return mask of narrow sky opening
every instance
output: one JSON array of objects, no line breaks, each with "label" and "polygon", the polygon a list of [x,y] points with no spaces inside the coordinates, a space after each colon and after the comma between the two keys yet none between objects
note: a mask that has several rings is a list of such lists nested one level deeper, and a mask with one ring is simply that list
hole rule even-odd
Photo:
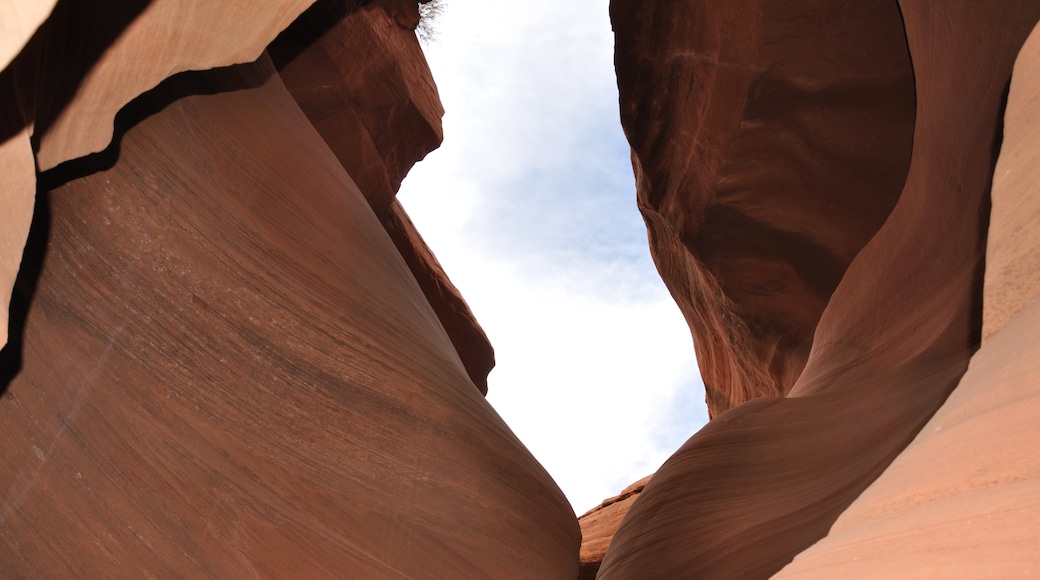
[{"label": "narrow sky opening", "polygon": [[628,146],[620,128],[608,0],[531,0],[522,4],[482,0],[447,0],[434,27],[438,36],[424,48],[445,106],[444,144],[411,171],[398,197],[474,312],[496,349],[497,367],[490,375],[488,400],[561,487],[579,516],[656,468],[707,420],[703,389],[695,363],[689,330],[654,268],[647,245],[646,231],[637,209]]}]

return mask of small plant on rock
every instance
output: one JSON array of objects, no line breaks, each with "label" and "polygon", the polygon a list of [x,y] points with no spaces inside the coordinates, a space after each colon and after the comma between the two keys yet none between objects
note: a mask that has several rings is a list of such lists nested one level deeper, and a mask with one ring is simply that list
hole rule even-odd
[{"label": "small plant on rock", "polygon": [[415,32],[420,41],[426,44],[433,42],[437,37],[437,32],[434,25],[443,12],[445,3],[444,0],[419,0],[419,10],[420,18],[415,30]]}]

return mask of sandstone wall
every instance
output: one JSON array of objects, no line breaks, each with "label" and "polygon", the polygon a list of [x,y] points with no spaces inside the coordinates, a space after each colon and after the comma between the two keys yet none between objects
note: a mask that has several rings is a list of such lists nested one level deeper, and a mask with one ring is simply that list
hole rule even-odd
[{"label": "sandstone wall", "polygon": [[[806,364],[784,399],[767,389],[749,392],[758,398],[719,414],[664,464],[629,510],[602,562],[599,578],[658,577],[761,577],[771,575],[829,532],[834,522],[910,443],[960,381],[981,338],[983,278],[991,180],[1002,130],[1003,98],[1015,56],[1040,14],[1040,3],[900,2],[915,84],[916,108],[910,164],[897,202],[882,226],[850,263],[819,318]],[[732,106],[726,89],[707,82],[695,100],[675,88],[705,82],[674,64],[660,82],[634,90],[657,95],[653,106],[697,111],[688,117],[672,116],[671,139],[650,152],[705,150],[700,119],[714,119],[713,107],[721,108],[732,131],[748,122],[727,112],[753,106],[753,95]],[[677,179],[674,167],[709,173],[712,164],[668,161],[663,172],[648,170],[637,116],[650,109],[624,109],[641,191],[686,191],[691,199],[704,199],[703,187]],[[652,218],[652,242],[684,257],[658,263],[663,276],[679,300],[710,271],[680,234],[662,242]],[[817,3],[785,3],[782,22],[812,27]],[[667,9],[650,2],[636,12],[635,22],[659,21],[680,30],[685,21],[667,17]],[[760,372],[764,367],[745,343],[731,341],[725,356]],[[727,319],[734,311],[731,304],[698,297],[707,318]],[[619,47],[630,41],[620,17],[635,4],[619,1],[613,4]],[[918,477],[946,480],[925,454],[916,465]],[[654,76],[624,76],[624,52],[619,57],[619,82],[648,83]],[[671,49],[691,61],[732,62],[710,55]],[[695,336],[720,333],[716,325],[693,319]],[[743,32],[722,26],[711,29],[722,38],[742,38]],[[892,567],[872,568],[867,564],[856,569],[873,578]],[[709,403],[739,388],[708,384],[719,391]],[[828,573],[845,576],[842,563],[832,560]],[[813,57],[828,61],[833,53],[816,51]],[[707,382],[726,374],[713,374],[709,360]],[[845,137],[858,142],[861,135],[851,130]],[[685,39],[706,34],[687,29]],[[701,26],[713,18],[699,13]],[[730,13],[723,22],[742,22]],[[871,562],[883,562],[883,554],[874,554]],[[792,33],[791,42],[809,42]]]},{"label": "sandstone wall", "polygon": [[[406,2],[322,3],[273,47],[286,80],[262,49],[310,3],[230,3],[142,2],[101,14],[96,3],[62,2],[0,78],[6,112],[0,162],[16,179],[4,179],[4,200],[23,209],[5,215],[15,233],[4,247],[9,288],[37,194],[32,229],[12,300],[10,341],[0,360],[4,389],[0,407],[0,568],[13,576],[88,577],[575,577],[578,565],[578,525],[562,493],[476,389],[490,367],[490,348],[466,307],[392,196],[408,167],[440,142],[440,103],[412,31],[417,7]],[[356,98],[331,102],[308,90],[318,85],[349,92]],[[364,58],[333,54],[340,42],[364,45]],[[251,61],[255,62],[165,78],[180,70]],[[106,149],[116,111],[147,89],[116,117],[116,140]],[[37,191],[34,164],[43,169]]]},{"label": "sandstone wall", "polygon": [[804,367],[818,319],[850,262],[886,219],[902,188],[910,159],[914,117],[914,85],[899,9],[892,0],[852,1],[652,2],[617,0],[611,3],[622,123],[632,148],[639,206],[648,227],[651,250],[657,266],[692,329],[711,415],[759,396],[787,394]]},{"label": "sandstone wall", "polygon": [[826,538],[801,554],[778,576],[812,578],[840,576],[844,578],[999,577],[1028,576],[1040,571],[1040,503],[1040,462],[1035,451],[1037,439],[1036,417],[1040,410],[1040,304],[1036,300],[1036,256],[1040,250],[1035,228],[1040,202],[1036,105],[1040,96],[1040,30],[1033,30],[1015,63],[1004,121],[1003,143],[993,179],[991,219],[988,232],[983,320],[986,337],[955,391],[904,452],[837,520]]}]

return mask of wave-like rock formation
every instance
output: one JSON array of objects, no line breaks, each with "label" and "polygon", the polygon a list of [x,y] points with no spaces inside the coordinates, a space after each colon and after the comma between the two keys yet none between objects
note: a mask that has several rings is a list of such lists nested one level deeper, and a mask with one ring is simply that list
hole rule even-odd
[{"label": "wave-like rock formation", "polygon": [[892,0],[857,2],[778,1],[669,3],[616,0],[610,6],[617,39],[616,58],[622,123],[632,146],[639,207],[647,224],[653,257],[691,327],[712,416],[761,395],[785,396],[803,369],[821,313],[850,262],[879,228],[896,202],[909,165],[914,121],[914,79],[898,7]]},{"label": "wave-like rock formation", "polygon": [[749,0],[745,2],[612,0],[620,105],[653,258],[693,332],[713,420],[654,473],[577,520],[558,487],[482,397],[495,355],[480,326],[395,197],[407,170],[441,142],[442,104],[414,33],[420,9],[409,0],[141,1],[118,3],[0,0],[0,300],[11,303],[0,377],[0,570],[12,577],[238,577],[677,578],[1008,576],[1040,570],[1040,467],[1034,449],[1040,397],[1039,121],[1040,57],[1040,0],[982,3],[965,0]]},{"label": "wave-like rock formation", "polygon": [[[1004,97],[1017,53],[1040,16],[1040,2],[899,1],[868,3],[754,2],[726,7],[706,1],[678,8],[671,2],[613,1],[623,125],[632,143],[639,195],[659,270],[691,322],[714,418],[663,465],[630,508],[602,562],[599,578],[755,578],[773,575],[816,542],[783,573],[802,577],[992,575],[1036,569],[1037,485],[1035,461],[1023,458],[1036,434],[1027,425],[1035,394],[1025,387],[1038,376],[1032,351],[1037,318],[1029,307],[1036,290],[1017,287],[1036,275],[1027,263],[1038,247],[1030,223],[1036,196],[1023,149],[1006,149],[996,180],[1014,192],[994,197],[996,223],[989,225],[990,188],[1003,127]],[[906,131],[904,74],[911,63],[916,101],[912,135]],[[866,243],[844,254],[828,249],[862,212],[861,230],[846,240]],[[878,198],[876,212],[851,210],[871,190]],[[812,344],[802,369],[797,348],[784,350],[792,335],[796,345]],[[883,206],[895,182],[901,190],[887,218]],[[830,171],[853,182],[848,188],[828,186]],[[985,318],[994,337],[977,356]],[[827,131],[830,112],[847,119],[841,130]],[[886,67],[857,69],[858,57],[887,63]],[[985,256],[1004,266],[992,276],[984,271]],[[813,67],[788,67],[789,59],[821,62]],[[837,286],[812,285],[820,270]],[[830,216],[818,210],[832,205],[850,212]],[[802,195],[806,205],[789,208],[791,195]],[[1030,150],[1022,135],[1006,145]],[[757,60],[775,52],[782,56],[760,67]],[[1004,428],[1017,451],[1004,451]],[[899,159],[913,139],[908,167]],[[827,305],[821,311],[805,306],[815,299]],[[1016,318],[1002,327],[997,311]],[[1009,124],[1025,114],[1009,111]]]},{"label": "wave-like rock formation", "polygon": [[1040,211],[1040,138],[1037,132],[1037,106],[1040,102],[1040,30],[1036,28],[1015,63],[1005,117],[1003,144],[994,177],[984,285],[983,343],[955,391],[914,440],[875,483],[848,508],[835,523],[827,537],[800,555],[779,574],[782,578],[815,578],[940,577],[991,578],[1035,575],[1040,566],[1040,458],[1035,451],[1037,440],[1036,416],[1040,413],[1040,314],[1037,260],[1040,248],[1036,226]]},{"label": "wave-like rock formation", "polygon": [[[577,574],[579,528],[561,491],[481,396],[492,355],[483,334],[393,195],[409,167],[440,142],[440,99],[414,35],[418,6],[407,1],[214,3],[157,0],[119,5],[61,0],[0,77],[3,100],[3,204],[20,210],[4,214],[3,278],[10,288],[31,217],[33,225],[13,294],[9,343],[3,352],[4,391],[0,409],[0,568],[14,577],[488,577],[573,578]],[[29,30],[24,18],[12,30]]]}]

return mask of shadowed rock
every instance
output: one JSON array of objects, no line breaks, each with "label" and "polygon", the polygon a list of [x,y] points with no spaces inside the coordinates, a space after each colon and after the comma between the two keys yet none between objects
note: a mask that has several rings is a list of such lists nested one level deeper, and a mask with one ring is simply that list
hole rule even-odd
[{"label": "shadowed rock", "polygon": [[[344,152],[331,149],[265,56],[256,63],[175,76],[141,97],[119,115],[117,142],[99,155],[73,159],[42,175],[37,215],[17,295],[16,342],[4,349],[3,370],[9,380],[0,403],[0,557],[4,573],[17,576],[296,577],[575,577],[580,534],[573,513],[559,489],[482,397],[413,270],[449,289],[451,285],[395,201],[379,217],[344,165]],[[431,80],[427,91],[396,89],[385,94],[422,100],[435,117],[416,127],[414,117],[376,129],[412,152],[401,157],[379,148],[380,165],[398,177],[439,140],[439,105]],[[360,12],[340,11],[347,28],[359,13],[371,27],[383,27],[368,64],[403,62],[429,79],[418,48],[409,49],[391,1]],[[244,11],[265,21],[242,37],[274,36],[279,13],[228,6],[248,29]],[[50,163],[74,145],[52,138]],[[437,140],[415,140],[435,122]],[[340,71],[339,81],[357,83],[356,70]],[[376,74],[393,85],[409,79]],[[348,103],[360,117],[373,114]],[[20,168],[21,157],[2,160]]]},{"label": "shadowed rock", "polygon": [[603,561],[599,577],[764,577],[776,572],[800,552],[825,536],[836,519],[912,440],[960,380],[980,340],[982,282],[991,177],[1002,126],[1003,96],[1015,55],[1040,14],[1040,2],[984,5],[968,2],[901,2],[916,82],[917,108],[911,165],[900,199],[882,228],[853,260],[816,326],[812,350],[803,371],[786,398],[761,397],[720,414],[662,466],[629,511]]},{"label": "shadowed rock", "polygon": [[610,8],[616,35],[616,58],[622,125],[631,144],[639,207],[647,224],[651,251],[659,271],[690,325],[712,416],[758,396],[782,396],[788,393],[805,364],[817,322],[850,262],[884,222],[899,196],[909,164],[914,120],[913,78],[899,11],[893,0],[831,2],[767,0],[727,3],[701,1],[678,3],[613,0]]}]

